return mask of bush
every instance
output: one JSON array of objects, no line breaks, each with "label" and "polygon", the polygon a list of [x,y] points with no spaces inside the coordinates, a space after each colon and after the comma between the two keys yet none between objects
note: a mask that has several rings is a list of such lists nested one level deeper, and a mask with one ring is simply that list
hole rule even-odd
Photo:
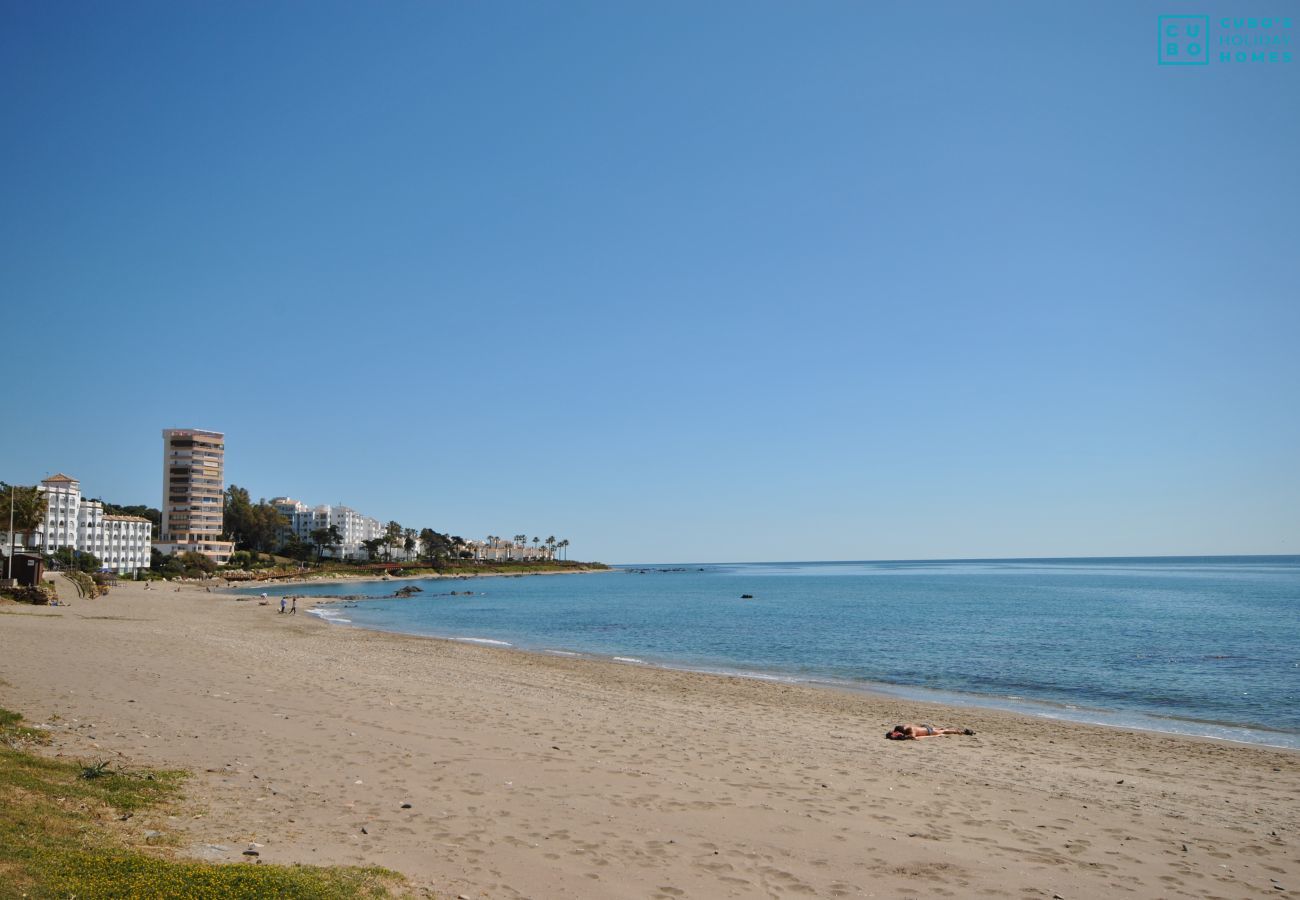
[{"label": "bush", "polygon": [[50,595],[52,589],[47,589],[42,586],[34,586],[30,587],[17,587],[0,590],[0,596],[4,596],[18,602],[29,603],[36,605],[47,605],[52,599]]},{"label": "bush", "polygon": [[107,592],[107,588],[99,584],[90,576],[83,572],[76,570],[69,570],[62,573],[77,586],[80,594],[87,598],[95,598]]},{"label": "bush", "polygon": [[93,554],[88,552],[74,552],[73,548],[65,546],[57,549],[54,553],[47,555],[47,562],[65,569],[75,569],[82,572],[91,573],[95,572],[102,568],[103,564],[101,560]]},{"label": "bush", "polygon": [[206,577],[214,573],[217,568],[216,562],[209,557],[193,551],[189,551],[179,555],[178,560],[186,577]]}]

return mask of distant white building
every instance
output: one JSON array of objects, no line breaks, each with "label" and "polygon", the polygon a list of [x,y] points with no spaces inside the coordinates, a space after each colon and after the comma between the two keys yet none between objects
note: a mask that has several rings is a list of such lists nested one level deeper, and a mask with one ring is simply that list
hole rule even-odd
[{"label": "distant white building", "polygon": [[79,481],[62,473],[43,480],[37,489],[44,493],[47,505],[44,527],[36,537],[37,544],[44,553],[51,554],[63,547],[72,547],[76,552],[90,553],[100,559],[103,568],[122,574],[134,574],[137,570],[149,568],[153,526],[149,520],[141,517],[105,514],[102,502],[82,498]]},{"label": "distant white building", "polygon": [[336,527],[342,539],[339,547],[331,549],[327,555],[338,555],[344,558],[364,558],[366,554],[362,542],[384,536],[384,527],[378,520],[341,505],[323,505],[312,507],[290,497],[276,497],[269,502],[289,521],[288,530],[305,543],[310,543],[312,531],[324,528]]},{"label": "distant white building", "polygon": [[534,545],[523,544],[490,535],[485,541],[469,541],[465,547],[472,553],[474,559],[486,561],[517,561],[548,560],[554,557],[553,549],[544,544]]}]

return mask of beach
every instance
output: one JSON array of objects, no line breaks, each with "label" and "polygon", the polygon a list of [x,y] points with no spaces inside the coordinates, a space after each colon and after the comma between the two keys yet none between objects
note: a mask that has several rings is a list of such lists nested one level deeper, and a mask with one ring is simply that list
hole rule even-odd
[{"label": "beach", "polygon": [[[127,583],[105,597],[53,608],[0,606],[0,704],[51,728],[55,753],[193,771],[187,792],[195,811],[163,824],[184,853],[236,861],[251,842],[267,862],[383,865],[406,875],[413,887],[448,897],[843,897],[905,895],[1062,897],[1248,897],[1300,891],[1300,754],[1291,751],[1047,720],[753,679],[712,676],[331,626],[304,611],[280,616],[277,605],[183,587]],[[978,734],[895,744],[882,738],[894,721],[970,727]]]}]

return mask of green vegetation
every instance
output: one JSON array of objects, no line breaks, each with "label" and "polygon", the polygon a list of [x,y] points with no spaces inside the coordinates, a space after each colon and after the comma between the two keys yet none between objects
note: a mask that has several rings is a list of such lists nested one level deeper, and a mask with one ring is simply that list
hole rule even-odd
[{"label": "green vegetation", "polygon": [[100,584],[93,578],[84,572],[74,569],[68,569],[61,574],[76,585],[80,596],[87,598],[97,597],[107,592],[107,588]]},{"label": "green vegetation", "polygon": [[19,543],[23,546],[29,545],[31,535],[43,527],[47,509],[47,498],[36,486],[15,486],[0,481],[0,529],[8,530],[9,517],[12,512],[13,532],[17,535],[23,535],[23,540]]},{"label": "green vegetation", "polygon": [[336,525],[331,525],[326,528],[319,528],[312,531],[310,535],[312,543],[317,549],[317,558],[321,559],[325,550],[331,548],[337,549],[342,543],[343,538]]},{"label": "green vegetation", "polygon": [[386,897],[401,879],[387,870],[178,861],[167,857],[165,849],[132,846],[132,839],[143,830],[138,826],[116,825],[123,817],[173,811],[180,803],[181,772],[130,772],[101,761],[88,763],[42,757],[34,750],[50,740],[46,732],[22,726],[19,714],[0,708],[0,898],[38,897],[153,898],[331,898],[341,899]]},{"label": "green vegetation", "polygon": [[268,552],[277,549],[282,545],[290,521],[263,498],[256,504],[252,504],[248,490],[232,484],[225,491],[223,520],[226,537],[236,543],[236,549]]},{"label": "green vegetation", "polygon": [[154,548],[151,552],[151,569],[166,578],[178,577],[195,578],[207,577],[215,573],[218,567],[215,561],[200,553],[189,551],[179,554],[163,555]]},{"label": "green vegetation", "polygon": [[103,566],[102,561],[92,553],[75,551],[70,545],[59,548],[51,554],[47,554],[45,558],[47,563],[56,564],[63,569],[74,569],[87,573],[98,572]]},{"label": "green vegetation", "polygon": [[255,550],[237,550],[231,556],[228,568],[246,570],[270,569],[293,562],[291,558],[261,553]]}]

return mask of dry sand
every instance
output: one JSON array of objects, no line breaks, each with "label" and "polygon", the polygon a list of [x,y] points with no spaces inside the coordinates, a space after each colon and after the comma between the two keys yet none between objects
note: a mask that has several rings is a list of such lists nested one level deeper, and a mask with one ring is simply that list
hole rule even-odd
[{"label": "dry sand", "polygon": [[[1300,892],[1300,753],[1036,720],[1001,713],[951,709],[790,685],[674,672],[367,632],[217,594],[128,584],[66,608],[0,607],[0,704],[54,728],[58,753],[193,770],[189,791],[203,817],[168,823],[193,854],[234,860],[253,841],[267,862],[379,864],[403,872],[416,885],[450,897],[841,897],[907,895],[1044,897],[1255,897]],[[980,734],[894,744],[882,736],[895,720],[973,726]]]}]

